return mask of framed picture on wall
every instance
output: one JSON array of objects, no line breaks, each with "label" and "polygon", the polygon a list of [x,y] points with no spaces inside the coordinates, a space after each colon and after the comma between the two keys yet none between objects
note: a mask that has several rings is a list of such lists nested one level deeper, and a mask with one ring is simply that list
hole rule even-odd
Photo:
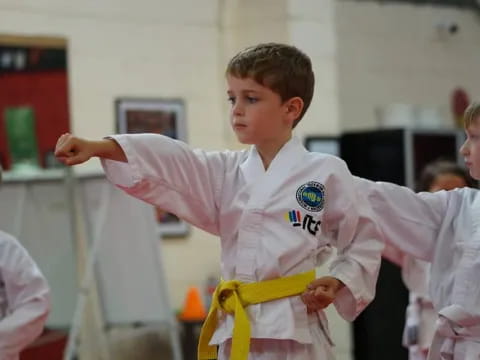
[{"label": "framed picture on wall", "polygon": [[309,151],[314,152],[319,152],[328,154],[340,157],[340,148],[339,139],[335,137],[323,136],[307,136],[304,141],[305,146]]},{"label": "framed picture on wall", "polygon": [[[153,99],[131,98],[120,98],[115,100],[116,116],[116,129],[118,133],[153,133],[162,134],[179,140],[186,141],[186,121],[185,106],[183,101],[179,99]],[[163,237],[181,237],[186,235],[189,230],[188,224],[174,215],[156,207],[155,212],[158,225],[158,233]]]}]

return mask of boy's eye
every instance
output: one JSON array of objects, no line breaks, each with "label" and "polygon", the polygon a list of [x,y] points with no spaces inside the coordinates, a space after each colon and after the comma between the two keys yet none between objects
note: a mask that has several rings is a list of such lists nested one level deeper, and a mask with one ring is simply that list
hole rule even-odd
[{"label": "boy's eye", "polygon": [[229,103],[234,104],[235,102],[235,97],[231,96],[230,95],[227,99]]},{"label": "boy's eye", "polygon": [[252,104],[257,102],[258,100],[259,99],[254,97],[248,96],[246,98],[248,102]]}]

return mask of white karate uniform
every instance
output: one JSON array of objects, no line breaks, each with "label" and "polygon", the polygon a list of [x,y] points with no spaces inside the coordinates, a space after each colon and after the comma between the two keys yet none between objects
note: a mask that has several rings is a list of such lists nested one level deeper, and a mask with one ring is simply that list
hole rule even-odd
[{"label": "white karate uniform", "polygon": [[49,290],[47,283],[37,266],[26,251],[13,236],[0,231],[0,360],[18,360],[20,352],[40,335],[50,309]]},{"label": "white karate uniform", "polygon": [[375,212],[378,223],[382,228],[385,238],[406,253],[431,262],[429,293],[436,311],[439,315],[436,323],[434,336],[428,359],[433,360],[480,360],[480,284],[478,280],[480,275],[480,201],[478,190],[467,188],[431,193],[415,193],[408,188],[386,183],[376,183],[357,178],[356,182],[360,192],[367,195]]},{"label": "white karate uniform", "polygon": [[407,307],[405,317],[405,326],[403,336],[403,345],[409,349],[409,360],[426,360],[426,354],[432,343],[437,315],[434,309],[428,293],[430,266],[428,262],[415,258],[403,252],[389,242],[387,237],[383,256],[400,267],[403,281],[409,291],[409,304]]},{"label": "white karate uniform", "polygon": [[409,349],[409,360],[426,360],[426,354],[431,345],[434,334],[437,315],[432,302],[428,294],[428,290],[430,267],[430,263],[408,256],[403,257],[402,276],[404,282],[409,290],[409,304],[406,311],[406,321],[403,340],[403,344]]},{"label": "white karate uniform", "polygon": [[[284,145],[266,171],[255,147],[242,151],[209,152],[191,149],[185,144],[160,135],[148,134],[111,136],[123,148],[129,163],[102,160],[108,179],[127,192],[178,216],[196,226],[221,237],[221,274],[224,280],[238,279],[247,283],[277,278],[311,270],[321,265],[332,246],[338,248],[338,254],[330,269],[330,274],[346,283],[333,304],[346,320],[352,320],[373,298],[383,244],[379,239],[378,228],[371,220],[371,211],[364,197],[355,192],[353,178],[342,160],[331,156],[307,152],[298,139],[294,138]],[[250,359],[329,359],[333,357],[326,318],[323,312],[307,316],[306,308],[299,296],[248,306],[247,312],[251,322],[251,344]],[[220,344],[219,359],[227,358],[233,325],[233,316],[223,313],[210,344]]]}]

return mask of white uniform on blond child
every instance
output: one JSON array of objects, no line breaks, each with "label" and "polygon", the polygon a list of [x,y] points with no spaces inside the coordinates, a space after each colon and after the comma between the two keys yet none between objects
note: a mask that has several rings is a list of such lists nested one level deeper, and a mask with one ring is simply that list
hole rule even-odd
[{"label": "white uniform on blond child", "polygon": [[438,318],[436,322],[432,344],[427,357],[431,360],[471,360],[480,358],[480,285],[478,278],[480,271],[480,208],[478,204],[480,200],[478,189],[466,188],[447,191],[416,193],[407,188],[387,183],[377,183],[357,178],[358,191],[367,195],[376,215],[377,223],[381,225],[385,240],[393,244],[404,252],[431,262],[429,294]]}]

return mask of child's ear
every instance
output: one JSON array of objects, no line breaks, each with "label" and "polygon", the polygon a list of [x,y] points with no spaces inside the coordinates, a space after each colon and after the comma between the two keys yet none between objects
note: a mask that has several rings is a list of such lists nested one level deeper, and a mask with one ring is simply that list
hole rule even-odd
[{"label": "child's ear", "polygon": [[286,113],[288,117],[294,119],[291,121],[293,121],[299,117],[302,112],[304,104],[303,100],[299,97],[294,97],[290,99],[289,99],[286,104]]}]

